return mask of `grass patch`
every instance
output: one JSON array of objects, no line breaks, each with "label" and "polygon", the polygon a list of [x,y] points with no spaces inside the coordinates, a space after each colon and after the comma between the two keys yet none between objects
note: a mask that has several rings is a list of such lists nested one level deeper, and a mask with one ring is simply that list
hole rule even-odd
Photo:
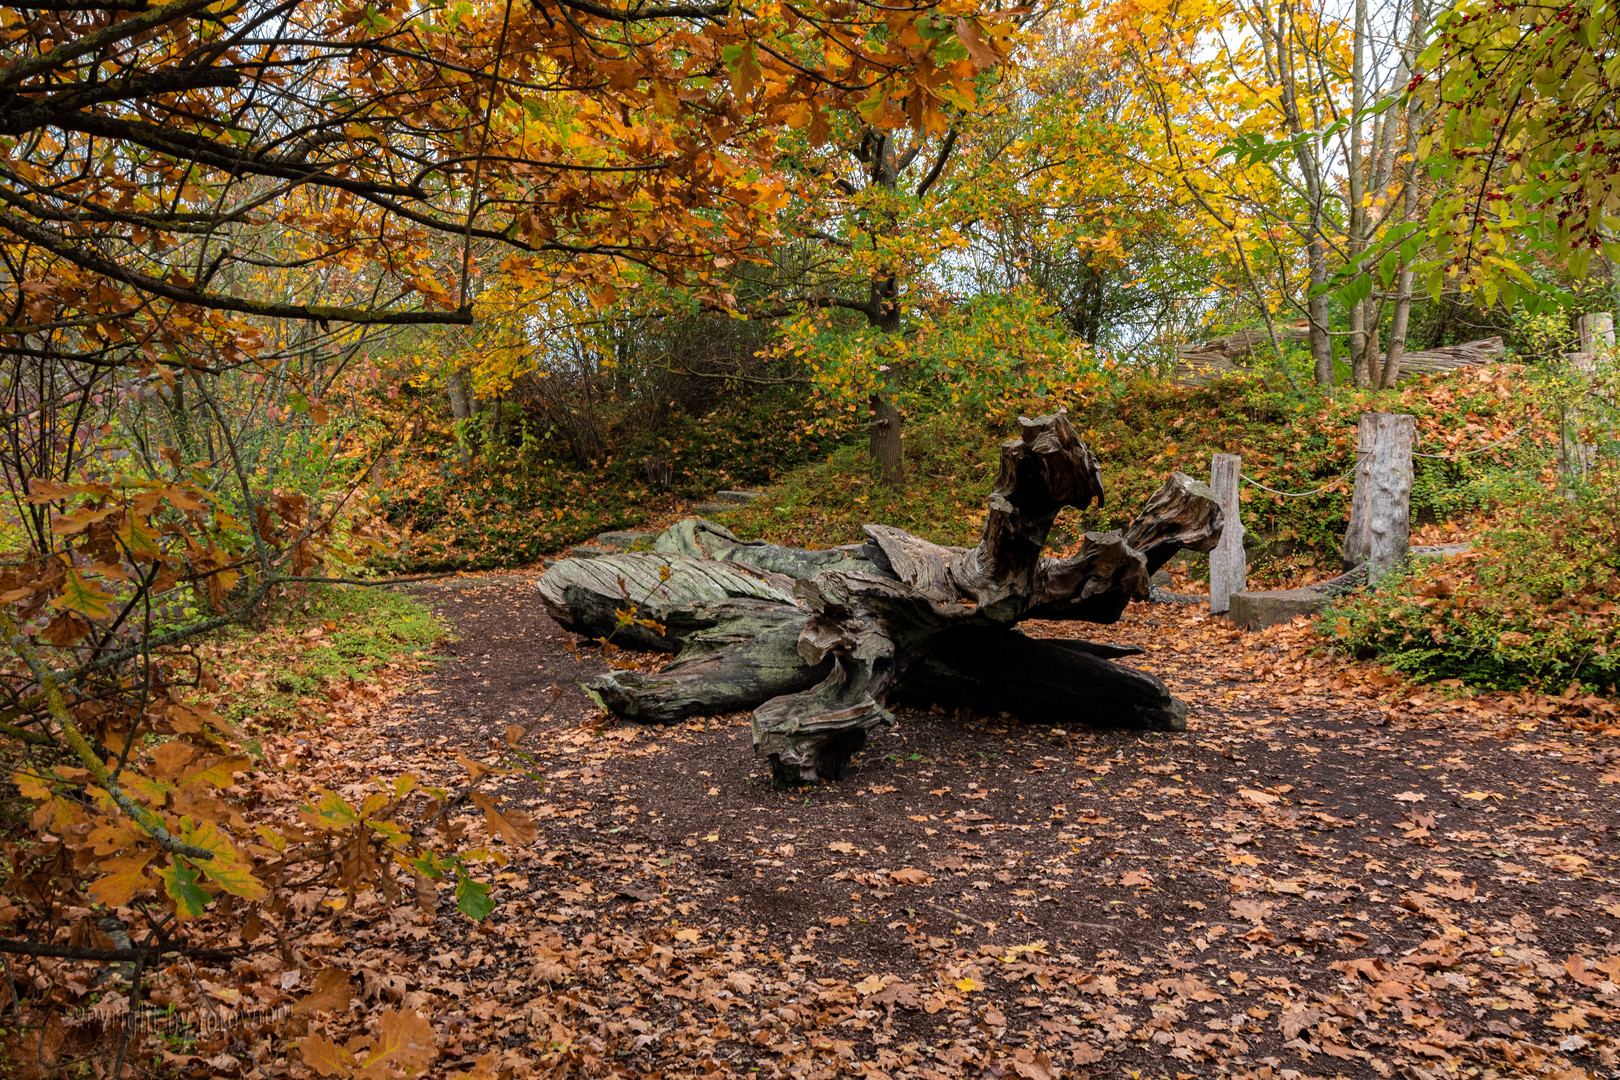
[{"label": "grass patch", "polygon": [[228,631],[203,650],[207,667],[223,685],[216,709],[234,722],[268,728],[307,721],[356,687],[431,666],[433,648],[449,635],[446,626],[422,599],[388,588],[318,587],[297,601],[272,609],[258,627]]},{"label": "grass patch", "polygon": [[[1416,415],[1419,447],[1430,452],[1478,446],[1520,420],[1526,411],[1526,379],[1517,369],[1505,367],[1419,379],[1397,390],[1372,394],[1343,390],[1334,398],[1270,388],[1256,378],[1228,378],[1198,389],[1143,382],[1123,386],[1070,417],[1098,459],[1106,492],[1105,506],[1062,512],[1056,526],[1076,537],[1085,531],[1124,528],[1173,470],[1206,480],[1214,453],[1241,453],[1244,473],[1282,491],[1312,491],[1342,477],[1355,462],[1356,418],[1362,412],[1380,409]],[[898,493],[875,480],[864,446],[843,446],[816,463],[787,473],[754,503],[716,516],[744,537],[814,548],[859,541],[864,522],[893,524],[940,544],[974,545],[995,478],[1001,440],[1017,434],[1015,425],[992,429],[979,419],[941,415],[908,421],[905,442],[907,487]],[[1315,496],[1289,499],[1245,484],[1241,496],[1253,585],[1297,584],[1338,573],[1353,484],[1346,479]],[[1472,531],[1482,519],[1519,497],[1530,458],[1540,461],[1549,432],[1539,430],[1481,456],[1417,462],[1413,509],[1418,524]]]},{"label": "grass patch", "polygon": [[460,463],[453,434],[443,424],[427,426],[421,443],[380,491],[380,511],[403,538],[395,549],[371,560],[376,568],[389,572],[492,569],[527,565],[604,531],[634,528],[683,500],[707,498],[719,489],[763,486],[837,446],[841,433],[813,437],[805,432],[815,410],[801,397],[776,389],[732,396],[701,416],[672,416],[658,432],[635,432],[610,458],[588,466],[553,456],[551,443],[515,436],[512,444],[484,445],[475,461]]},{"label": "grass patch", "polygon": [[864,447],[846,446],[836,449],[825,461],[788,472],[756,502],[714,516],[741,536],[808,548],[823,548],[862,540],[861,525],[872,521],[895,525],[936,543],[964,545],[975,544],[984,516],[984,502],[995,481],[1001,435],[954,416],[934,416],[909,424],[905,431],[906,487],[900,492],[876,479]]}]

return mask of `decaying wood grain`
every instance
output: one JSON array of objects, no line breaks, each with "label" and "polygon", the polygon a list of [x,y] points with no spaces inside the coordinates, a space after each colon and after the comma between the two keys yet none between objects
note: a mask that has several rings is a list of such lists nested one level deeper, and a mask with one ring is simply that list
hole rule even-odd
[{"label": "decaying wood grain", "polygon": [[716,625],[716,607],[733,598],[752,598],[794,608],[790,579],[690,555],[654,553],[622,553],[593,558],[571,558],[558,561],[542,576],[538,586],[542,603],[562,627],[594,639],[607,639],[622,647],[677,652],[687,634]]},{"label": "decaying wood grain", "polygon": [[1229,610],[1231,594],[1245,590],[1247,563],[1243,542],[1244,530],[1241,520],[1239,496],[1242,457],[1230,454],[1215,454],[1212,460],[1211,488],[1222,509],[1223,527],[1219,542],[1210,557],[1210,612],[1221,615]]},{"label": "decaying wood grain", "polygon": [[655,723],[750,708],[755,748],[770,758],[779,783],[838,778],[874,728],[895,722],[887,703],[909,699],[1014,713],[1031,720],[1169,730],[1184,726],[1185,711],[1155,676],[1114,662],[1120,652],[1082,642],[1030,638],[1013,627],[1028,618],[1113,622],[1131,600],[1147,598],[1149,575],[1182,548],[1209,551],[1221,537],[1221,510],[1206,484],[1173,473],[1126,530],[1088,534],[1080,553],[1060,560],[1041,554],[1057,514],[1066,506],[1102,505],[1103,487],[1097,463],[1064,415],[1020,420],[1020,436],[1006,442],[979,543],[971,548],[939,546],[888,525],[867,525],[865,543],[820,552],[743,541],[720,526],[690,518],[660,536],[653,552],[561,560],[541,578],[541,597],[563,626],[632,647],[676,652],[675,660],[659,672],[613,672],[590,684],[605,706],[624,717]]},{"label": "decaying wood grain", "polygon": [[1410,533],[1410,500],[1413,481],[1413,446],[1415,438],[1415,416],[1374,412],[1360,415],[1358,423],[1358,459],[1350,518],[1345,537],[1344,562],[1346,572],[1367,565],[1369,584],[1373,585],[1407,558]]}]

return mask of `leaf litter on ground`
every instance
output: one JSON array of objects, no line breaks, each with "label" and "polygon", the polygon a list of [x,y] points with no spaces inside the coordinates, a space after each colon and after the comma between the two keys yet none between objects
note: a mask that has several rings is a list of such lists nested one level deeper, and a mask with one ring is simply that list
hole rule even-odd
[{"label": "leaf litter on ground", "polygon": [[173,965],[159,973],[154,1002],[230,1015],[161,1052],[165,1070],[203,1075],[657,1076],[940,1078],[1222,1075],[1259,1078],[1613,1075],[1620,1004],[1620,887],[1615,880],[1620,721],[1611,702],[1574,689],[1559,697],[1411,687],[1375,667],[1328,655],[1304,621],[1251,634],[1188,608],[1136,604],[1118,625],[1086,629],[1096,639],[1144,645],[1141,662],[1191,706],[1188,732],[1135,734],[910,708],[860,756],[845,782],[783,792],[750,750],[746,714],[661,729],[619,725],[572,688],[604,665],[546,618],[525,582],[429,593],[459,635],[447,663],[334,713],[331,722],[266,739],[265,758],[278,772],[265,797],[288,801],[410,771],[447,784],[520,725],[544,776],[502,775],[490,787],[539,822],[533,840],[468,805],[457,826],[510,858],[484,882],[496,907],[482,923],[457,915],[452,882],[430,887],[421,905],[363,892],[352,905],[307,896],[296,932],[233,963]]}]

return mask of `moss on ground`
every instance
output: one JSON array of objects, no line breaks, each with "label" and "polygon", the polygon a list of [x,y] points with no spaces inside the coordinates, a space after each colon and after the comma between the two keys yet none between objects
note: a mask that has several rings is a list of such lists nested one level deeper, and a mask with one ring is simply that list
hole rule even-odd
[{"label": "moss on ground", "polygon": [[352,683],[373,683],[398,671],[417,671],[433,662],[433,648],[449,635],[446,625],[421,598],[391,588],[319,587],[303,597],[268,611],[258,627],[228,631],[206,649],[210,669],[226,688],[217,707],[228,719],[266,727],[306,719],[331,697],[340,696]]}]

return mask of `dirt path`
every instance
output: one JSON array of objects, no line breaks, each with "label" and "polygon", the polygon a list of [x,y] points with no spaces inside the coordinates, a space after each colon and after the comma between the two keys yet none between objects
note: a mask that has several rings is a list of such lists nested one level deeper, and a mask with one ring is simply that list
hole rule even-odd
[{"label": "dirt path", "polygon": [[477,932],[452,919],[399,959],[414,991],[438,998],[448,1064],[519,1068],[577,1066],[584,1075],[872,1077],[1049,1076],[1615,1076],[1620,971],[1616,723],[1603,703],[1421,696],[1395,707],[1374,672],[1313,662],[1302,629],[1240,636],[1186,608],[1135,605],[1126,620],[1093,636],[1147,645],[1146,661],[1193,709],[1188,733],[1142,736],[911,711],[861,755],[850,780],[799,791],[771,790],[768,764],[753,757],[745,715],[664,730],[602,725],[577,683],[602,669],[600,653],[571,646],[519,576],[493,586],[426,591],[461,636],[425,691],[403,701],[383,739],[403,764],[448,767],[458,751],[476,756],[509,725],[533,722],[545,787],[514,777],[504,787],[541,820],[542,840],[499,878],[501,906]]}]

